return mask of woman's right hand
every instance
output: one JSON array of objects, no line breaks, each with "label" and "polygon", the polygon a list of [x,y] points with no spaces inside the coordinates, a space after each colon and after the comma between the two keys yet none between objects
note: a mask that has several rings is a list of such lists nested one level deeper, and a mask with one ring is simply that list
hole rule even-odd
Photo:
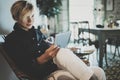
[{"label": "woman's right hand", "polygon": [[56,45],[51,45],[50,48],[47,49],[44,54],[47,56],[45,57],[51,58],[55,57],[60,48]]},{"label": "woman's right hand", "polygon": [[47,49],[44,54],[43,54],[39,57],[37,59],[38,63],[41,64],[48,61],[49,60],[55,57],[60,48],[56,45],[51,45],[50,48]]}]

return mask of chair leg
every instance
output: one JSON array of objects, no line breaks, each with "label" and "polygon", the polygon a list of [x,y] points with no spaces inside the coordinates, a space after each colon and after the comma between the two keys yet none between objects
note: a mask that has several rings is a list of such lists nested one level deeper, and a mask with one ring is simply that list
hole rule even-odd
[{"label": "chair leg", "polygon": [[99,51],[97,47],[97,55],[96,53],[97,63],[99,61],[98,58],[98,53],[99,55],[98,51]]},{"label": "chair leg", "polygon": [[107,57],[107,53],[105,53],[105,59],[106,65],[108,68]]},{"label": "chair leg", "polygon": [[117,44],[115,47],[115,51],[113,57],[113,59],[115,59],[117,48]]},{"label": "chair leg", "polygon": [[110,52],[112,55],[112,47],[111,46],[113,45],[110,45]]},{"label": "chair leg", "polygon": [[118,55],[120,58],[119,48],[117,45]]},{"label": "chair leg", "polygon": [[107,44],[105,44],[104,49],[104,57],[105,59],[106,67],[108,67],[107,58]]},{"label": "chair leg", "polygon": [[119,48],[118,46],[118,54],[120,58]]},{"label": "chair leg", "polygon": [[106,67],[108,67],[107,56],[107,44],[105,44],[104,54],[105,56]]}]

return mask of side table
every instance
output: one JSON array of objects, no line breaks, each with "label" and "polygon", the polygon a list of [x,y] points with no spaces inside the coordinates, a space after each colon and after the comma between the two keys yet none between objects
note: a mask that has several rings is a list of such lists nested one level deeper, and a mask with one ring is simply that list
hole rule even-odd
[{"label": "side table", "polygon": [[[86,50],[82,51],[78,48],[71,48],[71,49],[73,52],[74,53],[81,59],[82,59],[84,63],[85,63],[89,66],[90,66],[89,57],[89,55],[93,53],[95,50],[91,49],[92,50]],[[84,57],[87,56],[88,56],[88,58]]]}]

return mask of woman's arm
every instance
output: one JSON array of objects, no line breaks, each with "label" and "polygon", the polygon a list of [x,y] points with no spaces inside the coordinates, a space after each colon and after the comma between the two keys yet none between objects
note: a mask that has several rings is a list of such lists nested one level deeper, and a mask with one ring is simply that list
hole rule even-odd
[{"label": "woman's arm", "polygon": [[59,51],[59,47],[58,47],[55,45],[51,45],[50,48],[48,48],[45,52],[45,53],[38,57],[37,58],[37,62],[40,64],[42,64],[46,62],[56,56],[57,52]]}]

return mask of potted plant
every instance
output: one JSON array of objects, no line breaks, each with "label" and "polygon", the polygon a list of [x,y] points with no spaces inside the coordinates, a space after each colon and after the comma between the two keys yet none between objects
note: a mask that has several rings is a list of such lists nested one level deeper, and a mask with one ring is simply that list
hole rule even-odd
[{"label": "potted plant", "polygon": [[60,15],[62,3],[61,0],[36,0],[37,5],[38,9],[39,7],[40,15],[46,15],[48,18],[48,24],[49,28],[51,28],[52,29],[53,27],[53,30],[56,34],[56,29],[58,26],[57,27],[58,23],[58,17],[57,17],[59,13]]},{"label": "potted plant", "polygon": [[40,14],[48,15],[46,16],[49,17],[54,17],[54,16],[59,14],[61,10],[60,5],[61,7],[62,3],[61,0],[37,0],[37,6],[40,10]]}]

